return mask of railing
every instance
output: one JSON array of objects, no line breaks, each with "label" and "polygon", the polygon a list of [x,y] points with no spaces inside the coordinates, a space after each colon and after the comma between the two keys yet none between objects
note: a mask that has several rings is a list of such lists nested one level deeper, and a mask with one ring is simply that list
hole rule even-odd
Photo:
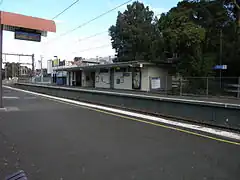
[{"label": "railing", "polygon": [[[240,77],[224,77],[220,78],[216,77],[192,77],[176,78],[169,76],[165,77],[150,77],[149,82],[150,92],[164,94],[168,95],[187,96],[197,96],[210,97],[212,96],[217,97],[240,98]],[[18,82],[23,83],[47,84],[51,84],[52,82],[51,77],[43,77],[43,79],[40,77],[34,77],[32,78],[18,79]]]},{"label": "railing", "polygon": [[[182,78],[156,77],[151,77],[149,81],[150,91],[153,92],[168,94],[173,95],[177,95],[184,96],[188,95],[195,96],[213,96],[222,97],[220,96],[229,97],[240,98],[240,77],[224,77],[220,78],[216,77],[186,77]],[[160,86],[162,87],[155,88],[154,89],[152,81],[156,81],[157,78],[161,79],[160,80]]]},{"label": "railing", "polygon": [[51,84],[52,80],[52,78],[50,77],[28,77],[26,78],[18,78],[18,81],[16,82],[23,83],[27,83],[42,84]]}]

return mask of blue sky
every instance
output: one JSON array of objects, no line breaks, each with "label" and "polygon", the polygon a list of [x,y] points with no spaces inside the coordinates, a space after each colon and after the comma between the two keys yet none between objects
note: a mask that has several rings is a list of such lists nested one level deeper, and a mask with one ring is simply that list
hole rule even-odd
[{"label": "blue sky", "polygon": [[[101,35],[84,41],[78,42],[78,39],[84,38],[99,32],[106,31],[108,27],[115,23],[118,10],[123,11],[126,7],[126,5],[81,28],[76,31],[56,40],[52,41],[52,39],[69,30],[70,30],[110,9],[115,7],[127,1],[125,0],[80,0],[77,4],[56,19],[57,30],[57,34],[49,34],[48,37],[43,39],[43,42],[39,43],[31,42],[26,42],[13,39],[13,33],[8,32],[4,32],[4,43],[3,50],[4,52],[25,53],[30,54],[35,53],[38,58],[41,54],[47,59],[51,58],[53,55],[57,55],[62,58],[70,60],[75,56],[91,57],[102,56],[106,56],[114,54],[114,50],[111,49],[110,40],[107,33]],[[65,8],[76,0],[7,0],[3,0],[3,3],[0,7],[0,9],[4,11],[13,12],[36,17],[51,19]],[[177,4],[178,0],[143,0],[144,4],[148,5],[156,14],[166,11]],[[110,46],[100,49],[94,49],[85,51],[83,50],[89,49],[103,45],[108,45]]]}]

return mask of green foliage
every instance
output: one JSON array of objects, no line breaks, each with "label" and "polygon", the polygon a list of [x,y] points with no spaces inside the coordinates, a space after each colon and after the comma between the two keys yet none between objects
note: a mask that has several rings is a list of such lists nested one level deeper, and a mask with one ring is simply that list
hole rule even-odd
[{"label": "green foliage", "polygon": [[141,60],[145,59],[147,60],[151,60],[151,48],[154,35],[154,27],[152,23],[153,21],[153,17],[154,13],[148,9],[150,7],[145,7],[143,3],[135,2],[131,5],[128,5],[126,10],[123,13],[119,12],[117,18],[116,25],[109,28],[109,33],[111,37],[112,43],[112,47],[116,50],[117,60],[120,61],[131,61],[136,59]]},{"label": "green foliage", "polygon": [[[127,10],[118,14],[116,25],[110,27],[109,32],[112,42],[112,46],[116,51],[117,58],[116,61],[144,60],[149,61],[163,60],[167,58],[177,57],[179,60],[176,67],[177,72],[184,76],[209,76],[217,73],[213,70],[213,66],[220,63],[220,59],[222,59],[222,64],[228,64],[228,69],[224,75],[227,76],[240,76],[240,72],[237,67],[240,65],[240,44],[239,27],[238,25],[240,9],[238,9],[232,0],[185,0],[180,2],[166,13],[163,13],[160,18],[156,18],[151,10],[142,3],[136,2],[127,6]],[[219,43],[222,42],[222,49]],[[219,35],[221,30],[222,36]]]}]

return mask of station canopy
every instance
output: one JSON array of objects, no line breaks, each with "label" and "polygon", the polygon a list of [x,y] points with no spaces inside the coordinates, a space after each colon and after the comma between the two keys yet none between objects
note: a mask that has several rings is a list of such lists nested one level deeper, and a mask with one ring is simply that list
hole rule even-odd
[{"label": "station canopy", "polygon": [[1,11],[1,23],[3,26],[3,30],[15,32],[20,30],[23,31],[32,32],[41,34],[41,36],[47,36],[47,32],[56,32],[56,25],[54,21],[35,17],[27,16],[19,14],[8,12]]}]

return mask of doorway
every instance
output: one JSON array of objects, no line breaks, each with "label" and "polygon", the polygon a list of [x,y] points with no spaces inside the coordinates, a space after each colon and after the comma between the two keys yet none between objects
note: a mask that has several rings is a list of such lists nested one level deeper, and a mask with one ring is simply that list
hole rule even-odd
[{"label": "doorway", "polygon": [[141,88],[141,68],[133,68],[132,75],[132,89],[140,90]]},{"label": "doorway", "polygon": [[110,68],[110,88],[113,89],[114,89],[114,68]]},{"label": "doorway", "polygon": [[76,75],[76,86],[82,86],[82,71],[75,71]]},{"label": "doorway", "polygon": [[92,83],[92,87],[95,88],[95,71],[92,71],[90,76],[91,76]]}]

